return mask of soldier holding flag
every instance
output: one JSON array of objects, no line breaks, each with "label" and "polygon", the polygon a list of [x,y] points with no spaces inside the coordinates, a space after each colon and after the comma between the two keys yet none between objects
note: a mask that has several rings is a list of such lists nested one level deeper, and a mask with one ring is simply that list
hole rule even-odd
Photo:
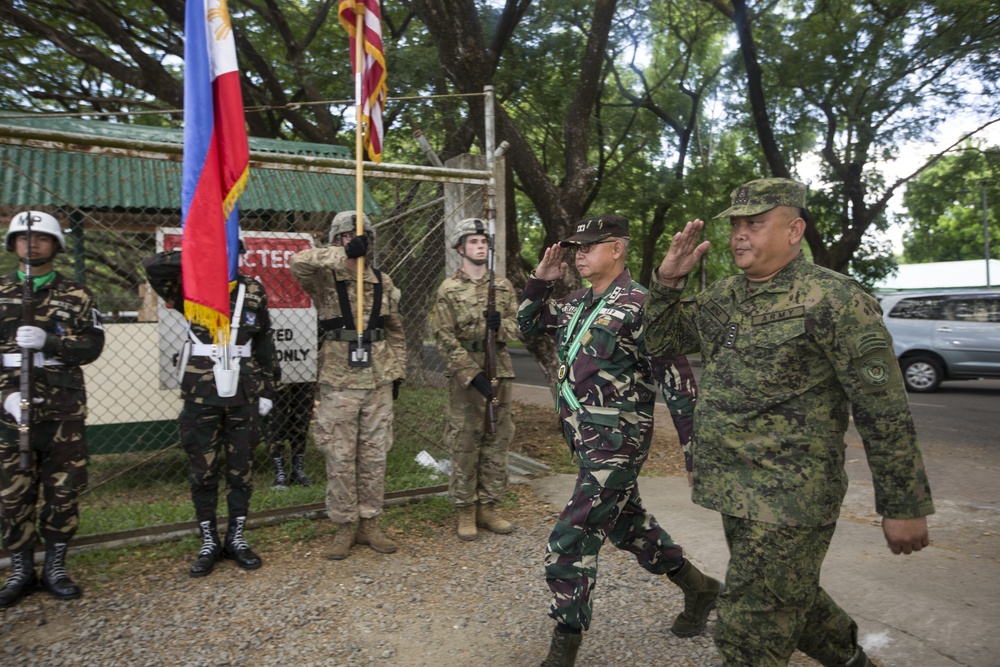
[{"label": "soldier holding flag", "polygon": [[[495,505],[503,500],[507,488],[508,448],[515,432],[511,411],[513,368],[506,344],[518,339],[517,302],[513,286],[504,278],[495,279],[496,309],[487,311],[490,277],[486,261],[493,250],[486,223],[477,217],[459,221],[451,234],[449,244],[462,258],[462,266],[440,285],[434,310],[434,330],[439,354],[447,360],[450,379],[449,417],[445,437],[453,465],[449,485],[450,496],[459,513],[458,537],[466,541],[477,538],[477,525],[495,533],[509,534],[514,527],[495,513]],[[496,381],[492,387],[483,370],[487,353],[483,343],[487,326],[495,332]],[[486,401],[495,400],[496,413],[495,434],[485,434],[484,421]]]}]

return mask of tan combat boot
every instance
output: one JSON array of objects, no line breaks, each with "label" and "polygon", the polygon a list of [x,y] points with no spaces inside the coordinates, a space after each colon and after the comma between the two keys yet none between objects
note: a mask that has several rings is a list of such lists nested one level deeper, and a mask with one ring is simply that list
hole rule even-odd
[{"label": "tan combat boot", "polygon": [[686,560],[682,568],[676,573],[667,577],[684,592],[684,610],[675,620],[671,629],[674,634],[680,637],[690,637],[698,634],[706,627],[708,616],[711,610],[715,608],[717,598],[725,587],[720,582],[701,573],[691,562]]},{"label": "tan combat boot", "polygon": [[470,506],[458,507],[458,537],[465,541],[471,541],[477,539],[476,514],[477,510],[475,504]]},{"label": "tan combat boot", "polygon": [[562,633],[554,628],[552,636],[549,652],[545,660],[541,663],[540,667],[575,667],[576,659],[582,640],[582,634]]},{"label": "tan combat boot", "polygon": [[326,558],[332,560],[341,560],[345,559],[349,556],[351,548],[355,543],[356,528],[356,524],[351,522],[337,524],[337,531],[335,535],[331,549],[325,553]]},{"label": "tan combat boot", "polygon": [[482,503],[478,505],[478,513],[476,521],[477,525],[494,533],[501,534],[508,534],[513,531],[513,527],[511,523],[499,517],[496,512],[493,504]]},{"label": "tan combat boot", "polygon": [[373,518],[366,519],[361,518],[356,540],[358,544],[368,545],[378,553],[387,554],[397,551],[397,544],[384,534],[378,524],[377,519]]}]

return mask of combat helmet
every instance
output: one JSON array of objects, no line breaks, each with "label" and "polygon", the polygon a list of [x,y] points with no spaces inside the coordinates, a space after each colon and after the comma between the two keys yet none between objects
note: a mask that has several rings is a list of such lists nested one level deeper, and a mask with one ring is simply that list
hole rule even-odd
[{"label": "combat helmet", "polygon": [[62,229],[55,217],[45,212],[28,210],[17,214],[12,218],[5,236],[5,246],[7,251],[13,251],[14,235],[26,232],[30,221],[31,231],[47,234],[55,238],[61,251],[66,252],[66,244]]},{"label": "combat helmet", "polygon": [[[327,239],[327,243],[332,245],[336,237],[341,234],[349,232],[355,232],[356,228],[356,212],[353,210],[346,210],[336,214],[331,221]],[[370,219],[366,213],[363,216],[363,229],[365,234],[369,237],[370,241],[374,241],[374,232]]]},{"label": "combat helmet", "polygon": [[449,247],[456,248],[462,245],[466,236],[476,234],[488,235],[488,227],[486,221],[479,218],[468,218],[458,222],[452,231],[449,238]]}]

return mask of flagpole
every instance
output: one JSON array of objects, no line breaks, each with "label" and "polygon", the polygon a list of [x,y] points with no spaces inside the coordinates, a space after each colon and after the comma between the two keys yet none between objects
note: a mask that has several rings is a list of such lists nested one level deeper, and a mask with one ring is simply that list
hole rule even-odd
[{"label": "flagpole", "polygon": [[[355,3],[355,64],[356,142],[356,177],[355,234],[359,236],[364,234],[363,165],[364,154],[363,137],[363,84],[365,49],[365,6],[361,3]],[[357,259],[357,305],[356,327],[359,350],[363,349],[364,312],[363,304],[364,298],[364,274],[365,258],[363,255]]]}]

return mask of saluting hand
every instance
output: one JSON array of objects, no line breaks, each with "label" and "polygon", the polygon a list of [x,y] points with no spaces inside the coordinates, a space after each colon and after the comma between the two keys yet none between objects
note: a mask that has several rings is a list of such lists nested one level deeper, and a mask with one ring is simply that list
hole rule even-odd
[{"label": "saluting hand", "polygon": [[559,242],[546,249],[540,262],[534,272],[535,277],[542,280],[551,281],[559,279],[565,272],[568,267],[567,263],[562,261],[565,249],[561,247]]},{"label": "saluting hand", "polygon": [[656,277],[660,283],[670,287],[676,287],[679,282],[690,273],[710,247],[710,242],[706,241],[699,243],[698,239],[704,224],[703,220],[697,219],[687,223],[682,231],[674,235],[669,249],[658,269]]}]

